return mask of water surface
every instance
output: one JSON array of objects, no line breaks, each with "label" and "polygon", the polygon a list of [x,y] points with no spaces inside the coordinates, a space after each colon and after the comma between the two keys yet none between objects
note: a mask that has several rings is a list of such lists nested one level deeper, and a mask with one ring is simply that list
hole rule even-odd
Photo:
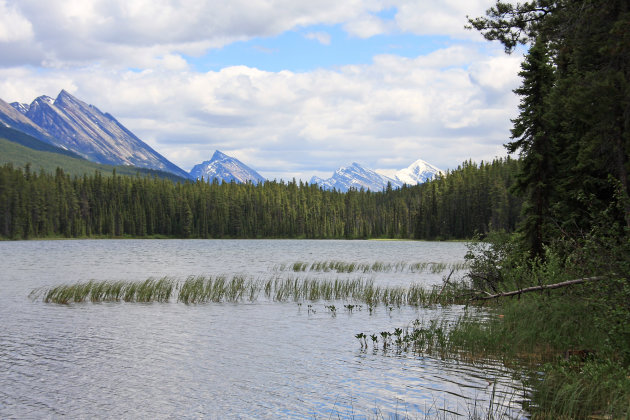
[{"label": "water surface", "polygon": [[[235,240],[77,240],[0,242],[2,269],[0,284],[0,418],[53,417],[174,418],[376,418],[432,416],[444,409],[467,416],[475,404],[482,405],[491,398],[493,382],[503,399],[518,398],[519,385],[501,365],[476,366],[379,348],[362,349],[354,335],[359,332],[373,333],[407,327],[414,319],[456,318],[463,308],[387,308],[380,306],[370,314],[366,308],[350,312],[340,310],[345,302],[339,302],[336,317],[324,307],[331,302],[302,303],[265,301],[187,305],[172,302],[146,304],[114,303],[58,305],[29,300],[28,295],[34,288],[91,280],[141,280],[168,275],[182,280],[190,275],[243,275],[259,279],[297,274],[277,269],[284,263],[338,260],[362,263],[430,262],[452,264],[462,261],[467,248],[460,243],[381,241]],[[299,273],[325,279],[362,277],[378,284],[438,284],[444,274],[402,272],[376,273]],[[520,416],[516,401],[514,417]]]}]

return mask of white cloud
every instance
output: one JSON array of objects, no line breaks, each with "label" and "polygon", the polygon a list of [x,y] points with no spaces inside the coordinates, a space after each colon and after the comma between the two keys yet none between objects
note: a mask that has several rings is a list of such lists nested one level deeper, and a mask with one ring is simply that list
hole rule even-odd
[{"label": "white cloud", "polygon": [[[28,102],[40,94],[55,95],[62,88],[112,114],[142,139],[184,169],[209,158],[216,148],[234,155],[268,177],[289,179],[295,176],[306,180],[316,173],[331,172],[338,167],[356,160],[374,168],[401,169],[420,157],[442,168],[453,168],[468,158],[479,160],[505,154],[502,147],[509,135],[510,118],[515,115],[517,100],[511,91],[518,83],[515,58],[504,55],[498,48],[495,55],[487,57],[479,53],[450,48],[412,59],[393,56],[379,56],[373,64],[348,66],[335,70],[321,69],[303,73],[263,71],[245,66],[228,67],[218,71],[199,73],[180,68],[178,56],[164,58],[165,65],[150,71],[107,71],[97,66],[72,70],[50,70],[43,74],[27,69],[0,70],[0,97],[6,100]],[[488,70],[492,75],[482,77]]]},{"label": "white cloud", "polygon": [[323,32],[310,32],[304,36],[308,39],[315,40],[322,44],[323,45],[330,45],[331,41],[331,37],[329,33]]},{"label": "white cloud", "polygon": [[[293,0],[233,0],[229,2],[219,2],[208,0],[60,0],[45,2],[38,0],[0,0],[0,42],[20,43],[19,54],[0,54],[0,65],[35,64],[53,67],[99,64],[115,67],[147,67],[152,60],[171,55],[199,55],[213,48],[218,48],[240,40],[274,36],[289,30],[316,25],[330,25],[341,24],[350,35],[365,38],[380,34],[398,32],[480,38],[478,34],[463,30],[466,14],[480,15],[494,0],[455,0],[419,2],[415,0],[321,0],[314,2],[297,2]],[[378,16],[378,11],[390,9],[398,10],[393,20],[385,20]],[[327,46],[330,37],[320,31],[309,34]]]},{"label": "white cloud", "polygon": [[390,32],[393,28],[388,23],[376,16],[369,14],[365,14],[352,20],[344,25],[344,29],[351,35],[361,38],[368,38],[373,36]]},{"label": "white cloud", "polygon": [[[184,57],[194,55],[241,40],[269,36],[312,25],[340,25],[352,36],[362,38],[380,34],[406,32],[471,38],[477,36],[463,30],[466,14],[477,15],[495,1],[489,0],[426,2],[411,0],[365,0],[298,2],[291,0],[235,0],[228,2],[184,0],[0,0],[0,67],[0,98],[9,101],[29,102],[43,93],[53,97],[63,88],[117,118],[142,139],[185,170],[210,157],[215,148],[235,156],[271,178],[303,178],[331,173],[336,168],[356,160],[374,168],[401,169],[420,157],[443,168],[455,167],[465,159],[488,159],[504,152],[502,146],[509,134],[509,119],[515,115],[517,101],[511,91],[518,83],[518,57],[505,56],[500,48],[481,53],[471,47],[451,46],[412,59],[388,54],[375,57],[370,65],[354,65],[296,73],[291,71],[269,72],[245,66],[234,66],[204,73],[196,72]],[[332,38],[319,27],[305,36],[328,46]],[[392,19],[380,18],[377,12],[393,8],[397,11]]]},{"label": "white cloud", "polygon": [[457,0],[425,1],[420,2],[415,0],[401,0],[396,2],[398,10],[395,17],[398,27],[403,31],[421,35],[432,34],[443,34],[461,38],[480,38],[479,34],[474,31],[467,31],[464,27],[466,16],[474,17],[483,16],[486,10],[495,4],[495,0],[469,0],[465,1]]},{"label": "white cloud", "polygon": [[14,5],[8,4],[6,0],[0,0],[0,43],[23,41],[30,40],[33,36],[33,29],[31,24],[19,11]]}]

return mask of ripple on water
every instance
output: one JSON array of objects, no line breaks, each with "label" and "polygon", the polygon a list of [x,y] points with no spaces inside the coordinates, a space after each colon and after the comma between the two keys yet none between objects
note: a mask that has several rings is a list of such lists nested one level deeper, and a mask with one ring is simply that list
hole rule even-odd
[{"label": "ripple on water", "polygon": [[[95,241],[60,241],[0,242],[0,250],[6,270],[0,278],[0,372],[0,418],[67,417],[165,418],[180,417],[227,418],[386,417],[392,414],[408,414],[413,418],[443,407],[463,414],[472,403],[489,399],[496,379],[497,389],[509,396],[519,388],[501,366],[476,367],[460,363],[378,349],[362,350],[354,336],[358,332],[372,333],[406,327],[416,318],[456,317],[460,308],[430,309],[401,308],[390,311],[380,306],[371,315],[364,309],[348,313],[338,309],[336,317],[324,308],[325,302],[314,302],[314,313],[293,303],[259,302],[238,304],[131,304],[119,303],[51,305],[26,298],[33,288],[89,280],[143,280],[150,276],[172,276],[182,279],[192,274],[212,275],[242,273],[257,278],[273,275],[273,265],[304,261],[341,260],[351,262],[461,262],[466,250],[463,244],[417,242],[330,241],[257,241],[101,240]],[[437,283],[442,276],[423,273],[373,273],[375,282],[384,284]],[[327,278],[328,273],[314,273],[317,278]]]}]

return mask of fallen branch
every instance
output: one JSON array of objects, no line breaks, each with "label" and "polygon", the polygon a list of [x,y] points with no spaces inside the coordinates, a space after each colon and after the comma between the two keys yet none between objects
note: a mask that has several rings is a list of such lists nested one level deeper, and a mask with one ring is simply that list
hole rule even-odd
[{"label": "fallen branch", "polygon": [[448,276],[444,281],[444,283],[438,295],[438,297],[440,297],[444,291],[447,285],[451,284],[449,280],[454,271],[454,269],[452,269]]},{"label": "fallen branch", "polygon": [[578,279],[557,283],[553,284],[536,286],[530,287],[523,289],[508,292],[504,292],[492,295],[486,296],[478,296],[472,299],[477,300],[486,300],[498,298],[518,295],[529,292],[544,290],[555,289],[577,284],[594,281],[601,280],[607,277],[599,276],[598,277],[594,277]]}]

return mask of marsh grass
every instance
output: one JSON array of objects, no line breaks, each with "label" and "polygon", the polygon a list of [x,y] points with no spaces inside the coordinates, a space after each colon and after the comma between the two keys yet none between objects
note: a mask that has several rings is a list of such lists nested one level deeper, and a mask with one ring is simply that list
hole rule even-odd
[{"label": "marsh grass", "polygon": [[271,301],[283,302],[290,301],[341,301],[353,303],[366,303],[371,314],[373,307],[381,304],[391,307],[398,307],[406,305],[421,306],[440,304],[461,303],[461,291],[455,286],[432,287],[428,289],[416,284],[408,287],[392,286],[376,286],[372,280],[360,277],[352,279],[324,279],[289,275],[285,277],[276,275],[264,280],[256,279],[242,275],[235,275],[230,278],[223,276],[190,276],[181,282],[167,277],[159,279],[150,278],[139,282],[111,281],[91,281],[35,290],[30,294],[33,299],[43,297],[43,302],[63,304],[87,302],[167,302],[171,300],[187,304],[197,304],[213,302],[229,302],[256,301],[260,295]]},{"label": "marsh grass", "polygon": [[545,419],[565,418],[630,419],[630,370],[622,362],[622,355],[608,344],[607,332],[598,327],[594,320],[599,316],[605,316],[604,311],[588,299],[579,300],[572,296],[549,296],[542,294],[497,303],[484,313],[471,308],[456,320],[431,320],[427,322],[416,320],[402,330],[380,332],[380,340],[372,340],[372,348],[427,355],[479,365],[500,362],[515,372],[521,372],[527,388],[531,390],[524,402],[524,408],[536,418]]},{"label": "marsh grass", "polygon": [[416,273],[429,272],[433,274],[438,274],[448,270],[458,271],[470,268],[467,262],[448,263],[420,262],[410,264],[406,262],[396,262],[392,263],[378,262],[369,263],[347,262],[336,260],[330,260],[328,261],[316,261],[311,263],[302,261],[286,264],[278,264],[273,267],[273,271],[280,272],[290,271],[297,272],[324,272],[347,273],[389,273],[393,272],[398,273]]},{"label": "marsh grass", "polygon": [[176,286],[176,282],[167,276],[159,279],[150,278],[141,282],[109,281],[90,281],[83,283],[56,286],[49,289],[35,289],[30,296],[34,299],[41,297],[44,302],[51,303],[66,304],[88,302],[168,302],[171,297]]}]

